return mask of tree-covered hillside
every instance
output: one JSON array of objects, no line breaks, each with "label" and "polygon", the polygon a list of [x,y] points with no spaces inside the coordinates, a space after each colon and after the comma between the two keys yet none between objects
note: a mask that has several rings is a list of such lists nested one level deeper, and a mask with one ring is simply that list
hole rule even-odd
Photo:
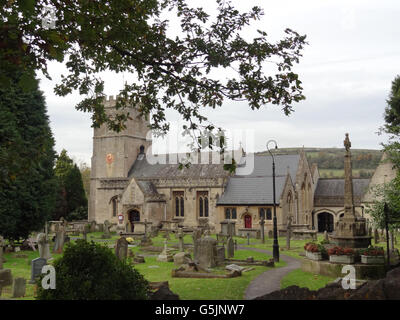
[{"label": "tree-covered hillside", "polygon": [[[343,177],[344,169],[344,148],[304,148],[304,150],[308,159],[310,166],[314,163],[318,165],[320,176],[324,178],[332,178],[336,177],[340,178]],[[353,176],[356,177],[366,178],[371,177],[382,156],[382,152],[379,150],[363,149],[351,149],[352,157]],[[296,154],[300,152],[301,148],[283,148],[276,151],[281,154]],[[267,150],[257,154],[268,154]]]}]

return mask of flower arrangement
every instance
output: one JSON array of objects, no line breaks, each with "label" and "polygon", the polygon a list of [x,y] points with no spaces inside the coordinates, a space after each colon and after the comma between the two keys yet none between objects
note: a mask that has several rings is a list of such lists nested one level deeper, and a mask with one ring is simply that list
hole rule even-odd
[{"label": "flower arrangement", "polygon": [[360,254],[366,256],[384,256],[384,252],[383,248],[379,247],[375,247],[371,246],[366,249],[362,249],[360,250]]},{"label": "flower arrangement", "polygon": [[353,249],[351,248],[344,248],[336,246],[335,247],[328,249],[328,254],[329,256],[334,255],[339,255],[337,256],[346,255],[354,255],[355,253]]},{"label": "flower arrangement", "polygon": [[130,237],[126,238],[126,239],[128,243],[133,243],[134,241],[134,239]]},{"label": "flower arrangement", "polygon": [[310,242],[312,243],[306,243],[306,245],[304,247],[305,250],[309,252],[316,253],[316,252],[325,253],[326,250],[325,249],[323,246],[324,245],[314,243]]}]

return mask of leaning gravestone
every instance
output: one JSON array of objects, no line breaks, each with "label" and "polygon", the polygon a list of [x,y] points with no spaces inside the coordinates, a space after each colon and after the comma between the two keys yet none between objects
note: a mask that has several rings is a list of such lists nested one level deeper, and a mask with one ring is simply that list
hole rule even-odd
[{"label": "leaning gravestone", "polygon": [[206,236],[206,237],[198,239],[197,242],[197,257],[195,261],[197,263],[198,263],[200,267],[205,268],[212,268],[216,266],[217,264],[217,241],[213,238],[209,236]]},{"label": "leaning gravestone", "polygon": [[124,260],[127,258],[128,252],[128,243],[125,237],[120,237],[122,238],[118,239],[115,247],[115,253],[119,260]]},{"label": "leaning gravestone", "polygon": [[234,256],[235,249],[234,248],[234,242],[231,236],[229,238],[228,236],[227,245],[227,257],[229,258],[233,258]]},{"label": "leaning gravestone", "polygon": [[49,243],[47,239],[46,234],[42,233],[39,233],[37,237],[38,248],[39,252],[40,258],[43,258],[47,260],[51,259],[50,248]]},{"label": "leaning gravestone", "polygon": [[26,287],[26,280],[27,279],[19,277],[21,278],[15,278],[13,282],[12,293],[12,297],[15,298],[25,297]]},{"label": "leaning gravestone", "polygon": [[34,284],[35,283],[35,279],[40,276],[42,271],[43,267],[47,264],[46,259],[42,258],[36,258],[31,261],[31,278],[29,282],[30,284]]}]

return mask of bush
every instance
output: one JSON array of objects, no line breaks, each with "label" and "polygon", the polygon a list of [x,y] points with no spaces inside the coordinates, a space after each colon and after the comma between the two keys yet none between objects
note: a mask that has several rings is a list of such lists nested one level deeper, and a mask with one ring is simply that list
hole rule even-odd
[{"label": "bush", "polygon": [[360,252],[361,255],[370,256],[384,256],[384,249],[380,247],[376,247],[370,246],[369,248],[365,249],[361,249]]},{"label": "bush", "polygon": [[139,300],[148,299],[149,290],[148,283],[139,272],[130,266],[124,261],[120,261],[109,248],[93,242],[87,242],[83,240],[77,240],[75,244],[71,243],[67,244],[62,258],[55,260],[54,265],[56,273],[56,289],[51,289],[45,290],[38,284],[37,299],[42,300]]}]

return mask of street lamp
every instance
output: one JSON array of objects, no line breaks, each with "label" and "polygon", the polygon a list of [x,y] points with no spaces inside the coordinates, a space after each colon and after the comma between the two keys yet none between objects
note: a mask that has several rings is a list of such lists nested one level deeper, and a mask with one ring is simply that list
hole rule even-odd
[{"label": "street lamp", "polygon": [[275,164],[274,157],[269,148],[268,146],[272,141],[275,145],[275,149],[278,149],[277,144],[275,140],[269,140],[266,145],[267,149],[270,154],[272,158],[272,162],[273,180],[273,210],[274,214],[273,219],[273,234],[274,238],[273,247],[273,258],[275,262],[279,262],[279,246],[278,242],[277,225],[276,209],[275,180]]}]

